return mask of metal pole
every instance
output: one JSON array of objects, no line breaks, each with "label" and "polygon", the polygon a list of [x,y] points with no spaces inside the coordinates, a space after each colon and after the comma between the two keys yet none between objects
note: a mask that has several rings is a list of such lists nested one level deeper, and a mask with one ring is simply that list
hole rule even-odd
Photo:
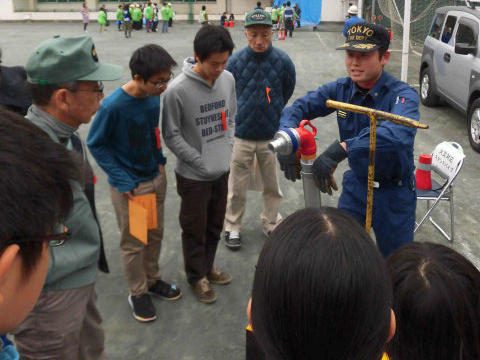
[{"label": "metal pole", "polygon": [[372,0],[372,17],[375,16],[375,10],[376,0]]},{"label": "metal pole", "polygon": [[410,29],[411,7],[411,0],[405,0],[404,16],[403,27],[403,37],[402,54],[401,81],[407,82],[408,72],[409,49],[410,33]]},{"label": "metal pole", "polygon": [[377,123],[375,115],[373,113],[369,113],[368,115],[370,119],[370,135],[369,160],[368,171],[367,194],[367,204],[365,226],[365,230],[369,235],[372,223],[373,197],[374,170],[375,163],[376,141],[376,129]]},{"label": "metal pole", "polygon": [[363,2],[364,4],[363,0],[358,0],[358,7],[359,13],[359,17],[364,18],[363,11]]},{"label": "metal pole", "polygon": [[303,185],[305,205],[306,208],[312,207],[315,208],[319,208],[321,205],[321,197],[320,192],[318,188],[315,183],[314,179],[313,170],[312,170],[315,157],[311,159],[300,159],[301,168],[301,172]]}]

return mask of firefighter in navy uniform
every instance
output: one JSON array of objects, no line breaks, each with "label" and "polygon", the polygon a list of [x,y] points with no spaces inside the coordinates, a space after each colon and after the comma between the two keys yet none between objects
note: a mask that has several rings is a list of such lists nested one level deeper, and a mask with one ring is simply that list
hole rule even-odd
[{"label": "firefighter in navy uniform", "polygon": [[[328,115],[336,110],[326,107],[326,101],[330,99],[376,109],[419,120],[419,100],[417,92],[407,84],[397,79],[382,69],[388,61],[390,55],[388,49],[390,42],[388,32],[383,26],[372,24],[355,24],[348,28],[346,43],[336,49],[346,51],[345,62],[349,76],[326,84],[298,99],[289,107],[283,110],[279,128],[297,127],[302,119],[312,119]],[[413,234],[415,222],[416,198],[414,182],[414,163],[413,152],[416,129],[402,126],[389,121],[378,120],[377,135],[372,223],[379,249],[385,257],[402,245],[413,241]],[[337,110],[337,116],[340,139],[332,143],[315,161],[313,170],[316,182],[322,192],[332,194],[332,189],[337,190],[333,174],[339,162],[347,158],[351,168],[345,172],[343,179],[343,189],[337,206],[363,224],[365,223],[370,122],[367,115]],[[294,155],[288,156],[279,156],[280,165],[287,179],[294,180],[300,177],[296,170],[296,159]]]}]

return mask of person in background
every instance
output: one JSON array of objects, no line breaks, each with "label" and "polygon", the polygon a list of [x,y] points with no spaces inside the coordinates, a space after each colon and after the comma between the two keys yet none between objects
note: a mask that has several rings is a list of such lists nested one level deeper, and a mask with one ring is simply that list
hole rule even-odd
[{"label": "person in background", "polygon": [[199,21],[202,26],[204,26],[208,25],[208,15],[205,4],[203,5],[201,9],[200,15],[199,17]]},{"label": "person in background", "polygon": [[158,18],[159,12],[160,12],[158,8],[157,3],[153,3],[153,19],[152,28],[152,32],[156,32],[158,31],[158,27],[159,17]]},{"label": "person in background", "polygon": [[361,23],[365,23],[365,20],[359,17],[358,16],[358,7],[355,5],[351,5],[348,10],[347,20],[345,21],[343,30],[343,34],[346,38],[348,36],[347,31],[352,25]]},{"label": "person in background", "polygon": [[133,4],[124,4],[123,9],[123,21],[125,38],[131,38],[132,26],[132,17],[130,9],[132,9]]},{"label": "person in background", "polygon": [[154,16],[152,7],[151,2],[147,2],[145,7],[144,10],[144,16],[145,20],[146,30],[147,33],[151,32],[152,28],[153,20],[153,16]]},{"label": "person in background", "polygon": [[235,138],[228,187],[228,197],[225,218],[225,245],[233,251],[241,247],[240,230],[245,207],[248,182],[255,156],[261,173],[263,185],[263,211],[260,216],[264,234],[267,236],[282,220],[279,210],[283,196],[279,186],[276,157],[267,147],[278,129],[281,112],[294,92],[296,77],[294,64],[286,53],[272,46],[272,25],[270,14],[264,10],[255,10],[248,13],[245,20],[245,36],[249,45],[233,55],[227,65],[227,70],[231,72],[235,79],[238,108],[238,112],[235,121]]},{"label": "person in background", "polygon": [[297,29],[301,27],[301,9],[297,2],[294,7]]},{"label": "person in background", "polygon": [[23,360],[44,359],[105,359],[104,334],[101,317],[96,304],[97,297],[95,287],[98,269],[108,273],[100,225],[96,213],[94,191],[94,174],[88,160],[87,150],[76,130],[83,124],[88,124],[103,98],[103,81],[118,80],[123,73],[120,66],[100,62],[92,39],[87,36],[64,37],[56,36],[43,42],[35,48],[29,57],[25,66],[27,78],[33,101],[26,118],[50,136],[52,140],[64,146],[76,157],[81,174],[78,180],[72,182],[74,201],[73,209],[63,223],[71,233],[70,240],[60,247],[50,248],[51,262],[44,287],[37,303],[27,318],[14,332],[16,344]]},{"label": "person in background", "polygon": [[84,32],[88,32],[87,27],[88,27],[89,19],[89,11],[86,3],[83,3],[81,11],[83,27]]},{"label": "person in background", "polygon": [[[160,268],[158,264],[163,236],[164,212],[164,203],[166,191],[166,178],[165,169],[166,159],[163,155],[158,127],[160,112],[160,96],[165,90],[172,75],[171,69],[177,64],[161,46],[150,44],[139,48],[133,54],[129,63],[132,79],[114,91],[102,104],[90,129],[87,142],[90,150],[97,162],[107,174],[110,186],[112,203],[116,214],[121,234],[120,245],[125,273],[129,289],[128,301],[133,310],[133,317],[140,322],[150,322],[156,319],[156,312],[150,294],[166,300],[175,300],[181,297],[180,289],[162,280]],[[148,243],[144,244],[130,234],[129,221],[129,200],[144,194],[154,194],[156,200],[157,228],[148,231]]]},{"label": "person in background", "polygon": [[169,19],[168,26],[171,27],[172,27],[173,24],[174,12],[172,8],[172,4],[169,2],[167,5],[169,9]]},{"label": "person in background", "polygon": [[289,33],[289,37],[291,38],[294,30],[295,16],[295,12],[291,5],[290,1],[287,1],[286,6],[283,12],[283,18],[285,26],[285,31]]},{"label": "person in background", "polygon": [[387,258],[387,266],[393,287],[393,309],[397,318],[397,332],[387,349],[390,358],[396,360],[473,360],[480,359],[480,272],[471,262],[451,248],[439,244],[414,242],[398,249]]},{"label": "person in background", "polygon": [[105,30],[105,27],[107,23],[107,17],[105,9],[105,5],[102,5],[100,9],[99,10],[97,21],[99,25],[99,31],[101,35]]},{"label": "person in background", "polygon": [[118,31],[122,31],[123,15],[123,5],[121,4],[119,4],[116,13],[116,21],[117,23]]},{"label": "person in background", "polygon": [[255,6],[254,10],[260,9],[258,10],[262,10],[264,9],[261,5],[261,1],[257,1],[256,4],[256,8]]},{"label": "person in background", "polygon": [[194,40],[194,58],[187,58],[184,62],[183,72],[172,83],[165,93],[163,107],[162,127],[165,144],[178,157],[175,169],[177,184],[177,191],[181,199],[181,204],[179,218],[182,229],[182,245],[187,279],[197,299],[203,303],[213,303],[216,299],[216,295],[210,284],[225,285],[231,282],[230,275],[217,269],[214,264],[217,247],[224,221],[229,171],[232,149],[236,108],[235,81],[231,73],[224,70],[228,59],[233,51],[234,45],[229,31],[219,26],[204,26],[197,33]]},{"label": "person in background", "polygon": [[227,21],[227,13],[225,12],[224,11],[220,18],[220,24],[221,26],[225,26],[225,22]]},{"label": "person in background", "polygon": [[[26,115],[28,109],[32,102],[31,96],[26,84],[26,80],[27,76],[24,67],[20,66],[7,67],[7,66],[0,65],[0,106],[7,108],[22,115]],[[0,64],[2,63],[2,52],[0,48]]]},{"label": "person in background", "polygon": [[170,17],[170,13],[171,9],[168,6],[166,2],[164,2],[162,7],[160,11],[161,12],[162,22],[162,33],[168,33],[168,25]]},{"label": "person in background", "polygon": [[379,360],[395,332],[395,315],[392,309],[392,290],[383,258],[362,226],[338,209],[322,207],[299,210],[287,218],[277,227],[266,241],[256,264],[251,301],[250,321],[257,342],[266,355],[266,359],[279,360],[320,359]]},{"label": "person in background", "polygon": [[0,327],[0,360],[19,360],[19,354],[4,334],[15,330],[33,308],[41,292],[49,266],[49,247],[61,247],[69,237],[69,231],[62,225],[67,218],[74,204],[72,185],[79,177],[78,171],[68,150],[63,146],[52,141],[49,136],[22,116],[6,109],[0,108],[0,166],[2,173],[0,184],[0,200],[2,204],[0,211]]},{"label": "person in background", "polygon": [[230,22],[234,22],[235,20],[235,18],[233,13],[232,12],[229,16],[228,21]]},{"label": "person in background", "polygon": [[138,30],[140,30],[142,27],[142,10],[140,9],[140,5],[137,3],[136,3],[133,9],[132,13],[133,29]]},{"label": "person in background", "polygon": [[278,21],[279,15],[279,10],[277,5],[274,5],[272,11],[271,15],[272,25],[272,29],[273,31],[277,30]]}]

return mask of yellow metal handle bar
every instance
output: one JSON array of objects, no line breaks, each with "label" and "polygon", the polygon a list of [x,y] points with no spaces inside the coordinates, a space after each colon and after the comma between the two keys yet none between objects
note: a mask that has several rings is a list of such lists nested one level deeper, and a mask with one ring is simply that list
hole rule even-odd
[{"label": "yellow metal handle bar", "polygon": [[360,106],[331,100],[327,100],[326,105],[327,107],[359,113],[367,115],[373,114],[377,119],[379,118],[393,122],[407,127],[411,127],[423,129],[428,129],[428,125],[423,124],[415,120],[402,116],[390,113],[383,111]]},{"label": "yellow metal handle bar", "polygon": [[367,204],[365,224],[365,229],[369,235],[372,222],[373,198],[374,168],[375,161],[376,141],[376,136],[377,118],[381,118],[407,127],[423,129],[428,129],[428,125],[423,124],[415,120],[402,116],[374,109],[346,103],[330,100],[326,100],[326,106],[331,108],[364,114],[368,116],[370,120],[370,135],[369,158],[368,172],[367,193]]}]

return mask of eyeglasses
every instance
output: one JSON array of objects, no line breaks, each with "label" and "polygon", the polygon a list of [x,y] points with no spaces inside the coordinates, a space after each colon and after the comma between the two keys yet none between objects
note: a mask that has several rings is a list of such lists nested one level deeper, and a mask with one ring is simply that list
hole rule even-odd
[{"label": "eyeglasses", "polygon": [[97,81],[97,88],[91,89],[81,89],[77,88],[78,84],[74,87],[69,88],[67,87],[68,90],[75,93],[76,92],[88,92],[103,93],[104,89],[104,85],[102,81]]},{"label": "eyeglasses", "polygon": [[172,73],[170,73],[168,80],[164,81],[155,82],[148,80],[148,82],[149,82],[153,85],[158,89],[161,89],[167,86],[168,83],[174,78],[174,74]]},{"label": "eyeglasses", "polygon": [[14,237],[7,240],[5,246],[15,244],[19,244],[36,241],[40,241],[43,242],[48,241],[50,247],[55,247],[63,245],[71,236],[71,231],[67,227],[61,224],[56,227],[56,233],[41,236],[23,237]]}]

